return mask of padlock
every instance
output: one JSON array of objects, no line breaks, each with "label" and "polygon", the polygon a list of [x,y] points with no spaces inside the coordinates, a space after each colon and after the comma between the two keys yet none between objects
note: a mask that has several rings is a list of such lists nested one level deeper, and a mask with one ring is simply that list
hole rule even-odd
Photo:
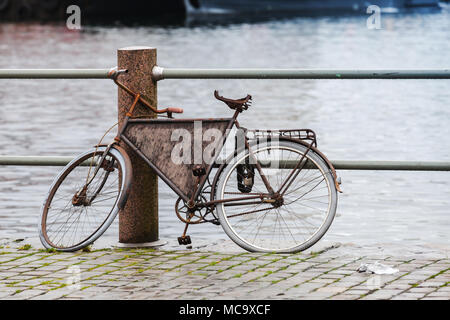
[{"label": "padlock", "polygon": [[193,175],[197,177],[202,176],[206,174],[206,170],[203,166],[199,165],[195,165],[197,166],[194,166],[193,171]]}]

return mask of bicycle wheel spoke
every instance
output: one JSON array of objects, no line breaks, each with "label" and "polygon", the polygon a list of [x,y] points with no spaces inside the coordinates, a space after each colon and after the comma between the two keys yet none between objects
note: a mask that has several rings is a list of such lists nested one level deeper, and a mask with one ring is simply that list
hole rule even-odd
[{"label": "bicycle wheel spoke", "polygon": [[315,185],[308,191],[297,198],[291,201],[292,202],[290,203],[295,202],[301,199],[306,195],[310,193],[323,181],[324,181],[324,178]]},{"label": "bicycle wheel spoke", "polygon": [[291,192],[286,192],[287,195],[298,191],[302,188],[308,185],[318,179],[322,178],[322,179],[319,183],[324,179],[322,175],[319,175],[314,178],[306,182],[299,187],[296,188],[292,190],[289,191]]},{"label": "bicycle wheel spoke", "polygon": [[268,207],[270,208],[263,208],[263,209],[247,211],[234,214],[227,216],[227,218],[229,218],[233,217],[246,215],[248,214],[260,212],[273,209],[274,208]]},{"label": "bicycle wheel spoke", "polygon": [[117,197],[115,196],[109,196],[111,197],[103,198],[104,199],[94,201],[91,203],[92,205],[95,204],[102,202],[107,201],[111,199],[115,199]]}]

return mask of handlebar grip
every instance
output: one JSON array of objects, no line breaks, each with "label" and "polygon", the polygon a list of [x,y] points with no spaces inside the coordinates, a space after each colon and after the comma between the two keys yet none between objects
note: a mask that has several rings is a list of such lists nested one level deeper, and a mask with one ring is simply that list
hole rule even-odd
[{"label": "handlebar grip", "polygon": [[167,107],[167,112],[174,113],[182,113],[185,111],[181,108],[169,107],[168,109]]}]

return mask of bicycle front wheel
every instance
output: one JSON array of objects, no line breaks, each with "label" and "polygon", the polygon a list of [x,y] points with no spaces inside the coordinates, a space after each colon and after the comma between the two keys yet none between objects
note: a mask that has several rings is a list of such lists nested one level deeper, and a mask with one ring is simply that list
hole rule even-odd
[{"label": "bicycle front wheel", "polygon": [[130,177],[131,165],[127,156],[122,155],[117,149],[112,147],[101,162],[107,147],[100,147],[82,154],[71,161],[54,180],[41,211],[39,226],[39,233],[42,244],[47,248],[54,248],[60,251],[74,251],[82,249],[95,241],[103,234],[113,221],[119,211],[118,203],[122,198],[126,184]]},{"label": "bicycle front wheel", "polygon": [[[248,251],[259,252],[293,253],[307,249],[318,241],[327,231],[335,215],[337,204],[337,192],[331,170],[319,154],[299,143],[281,140],[276,144],[262,144],[252,147],[254,159],[260,163],[264,175],[275,193],[280,189],[287,188],[276,201],[268,198],[268,191],[261,175],[251,163],[251,157],[248,151],[243,151],[235,157],[220,176],[217,186],[216,200],[241,199],[236,201],[225,201],[216,206],[217,211],[220,222],[226,234],[237,244]],[[304,155],[302,169],[291,174],[297,164]]]}]

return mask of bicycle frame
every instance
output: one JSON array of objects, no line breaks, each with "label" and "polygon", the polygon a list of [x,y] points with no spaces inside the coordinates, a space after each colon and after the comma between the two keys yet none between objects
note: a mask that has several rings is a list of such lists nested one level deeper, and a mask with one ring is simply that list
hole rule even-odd
[{"label": "bicycle frame", "polygon": [[[203,203],[197,203],[196,200],[199,196],[221,152],[216,152],[212,161],[207,166],[203,175],[197,181],[195,190],[189,198],[171,178],[170,178],[135,144],[127,135],[129,127],[133,125],[140,124],[142,128],[147,125],[152,125],[156,128],[160,125],[174,124],[173,128],[183,128],[183,123],[191,123],[198,121],[209,123],[219,122],[226,123],[224,130],[225,133],[217,143],[221,151],[229,134],[230,130],[234,127],[241,129],[237,118],[240,112],[237,110],[231,118],[199,119],[173,119],[169,120],[157,119],[140,119],[132,118],[132,109],[131,113],[127,113],[124,120],[123,125],[118,135],[115,139],[116,143],[122,141],[141,157],[169,187],[190,206],[210,206],[219,203],[257,199],[261,200],[265,197],[270,197],[274,192],[265,176],[259,163],[255,160],[255,165],[263,180],[268,190],[268,194],[261,194],[250,196],[240,197],[223,200],[214,200]],[[248,142],[248,138],[245,136],[245,146],[252,155],[251,147]],[[196,178],[192,177],[193,181]]]},{"label": "bicycle frame", "polygon": [[[312,149],[317,150],[312,146],[316,143],[314,134],[314,138],[307,146],[307,150],[290,173],[278,191],[273,190],[259,163],[254,156],[248,137],[244,135],[244,141],[245,147],[254,163],[268,192],[255,195],[219,200],[212,199],[206,202],[197,201],[220,153],[216,152],[213,159],[204,170],[204,174],[197,177],[197,180],[190,175],[190,181],[185,179],[184,183],[191,183],[195,180],[194,191],[189,196],[165,173],[126,135],[130,125],[143,124],[152,124],[157,126],[170,123],[174,124],[173,128],[183,128],[182,123],[192,123],[196,121],[209,122],[220,122],[227,125],[222,128],[223,133],[218,144],[221,151],[229,134],[233,126],[239,129],[243,129],[239,124],[237,118],[242,109],[236,108],[232,118],[200,119],[173,119],[169,120],[155,119],[147,119],[133,118],[133,114],[136,106],[139,102],[150,109],[157,114],[166,113],[168,118],[172,118],[172,113],[178,113],[183,111],[177,108],[168,108],[159,110],[154,107],[139,94],[134,92],[117,80],[118,73],[112,72],[111,77],[118,86],[132,96],[134,100],[130,108],[126,114],[121,128],[115,139],[115,144],[122,141],[142,158],[154,171],[187,205],[190,209],[202,207],[213,207],[218,204],[225,203],[231,205],[249,204],[249,202],[241,202],[247,200],[260,200],[254,203],[268,202],[266,203],[274,202],[283,195],[300,172],[304,167],[306,163],[305,159],[308,152]],[[337,189],[340,191],[336,178],[336,174],[334,169],[330,162],[324,157],[334,176]],[[216,98],[218,98],[217,92],[215,92]],[[229,204],[229,202],[236,202],[233,204]]]}]

